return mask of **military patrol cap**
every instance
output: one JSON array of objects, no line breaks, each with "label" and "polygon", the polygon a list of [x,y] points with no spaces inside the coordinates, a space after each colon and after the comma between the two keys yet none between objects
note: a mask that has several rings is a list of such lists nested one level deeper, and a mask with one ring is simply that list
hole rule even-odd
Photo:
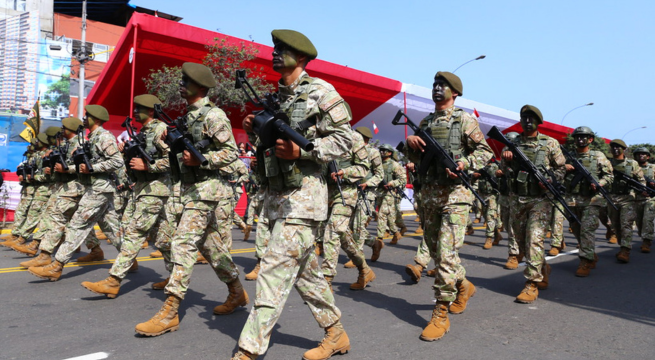
[{"label": "military patrol cap", "polygon": [[217,86],[216,80],[211,70],[207,67],[201,64],[189,62],[187,62],[182,65],[182,70],[183,74],[190,78],[194,82],[203,87],[209,88],[213,88]]},{"label": "military patrol cap", "polygon": [[100,105],[86,105],[85,108],[86,112],[90,115],[96,119],[103,121],[109,121],[109,116],[108,112],[106,108]]},{"label": "military patrol cap", "polygon": [[456,75],[450,72],[446,72],[440,71],[435,75],[435,81],[437,78],[441,78],[444,80],[449,84],[450,88],[456,91],[460,96],[463,95],[463,86],[460,78]]},{"label": "military patrol cap", "polygon": [[543,117],[541,112],[537,107],[530,105],[525,105],[521,108],[520,112],[520,116],[523,117],[526,113],[530,112],[537,116],[538,120],[539,120],[539,124],[543,124]]},{"label": "military patrol cap", "polygon": [[62,120],[62,126],[67,129],[71,131],[75,132],[78,130],[79,126],[83,125],[83,123],[79,118],[73,117],[67,117]]},{"label": "military patrol cap", "polygon": [[45,134],[49,137],[53,137],[60,131],[60,127],[53,126],[46,128]]},{"label": "military patrol cap", "polygon": [[641,153],[645,153],[649,155],[649,156],[651,155],[649,149],[645,147],[639,147],[633,150],[633,154]]},{"label": "military patrol cap", "polygon": [[520,136],[520,134],[516,132],[510,132],[505,135],[508,140],[513,141]]},{"label": "military patrol cap", "polygon": [[315,59],[317,56],[317,50],[309,39],[303,34],[299,32],[292,30],[281,29],[277,29],[270,32],[273,38],[273,42],[279,41],[287,45],[295,50],[307,55],[311,59]]},{"label": "military patrol cap", "polygon": [[369,139],[370,139],[373,137],[373,133],[372,132],[369,128],[364,126],[360,126],[355,129],[355,131],[359,133],[363,136]]},{"label": "military patrol cap", "polygon": [[573,130],[572,136],[582,135],[586,135],[595,136],[595,135],[591,128],[590,128],[586,126],[580,126]]},{"label": "military patrol cap", "polygon": [[618,145],[619,146],[624,148],[622,149],[627,149],[627,145],[626,144],[623,140],[619,139],[615,139],[610,142],[610,146],[614,145]]},{"label": "military patrol cap", "polygon": [[140,106],[142,106],[148,108],[153,109],[156,104],[161,104],[161,101],[155,95],[147,94],[141,94],[143,95],[139,95],[134,98],[134,103]]},{"label": "military patrol cap", "polygon": [[48,141],[48,137],[46,133],[39,133],[37,136],[38,142],[42,143],[44,145],[50,145],[50,142]]}]

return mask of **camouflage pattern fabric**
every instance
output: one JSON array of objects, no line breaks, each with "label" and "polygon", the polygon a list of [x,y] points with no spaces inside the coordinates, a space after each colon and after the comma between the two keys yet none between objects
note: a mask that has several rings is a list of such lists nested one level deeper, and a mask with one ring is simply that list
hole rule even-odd
[{"label": "camouflage pattern fabric", "polygon": [[541,270],[545,260],[544,243],[546,229],[551,219],[553,208],[552,203],[544,197],[539,196],[531,197],[511,194],[511,207],[513,215],[513,220],[512,224],[515,236],[519,245],[519,252],[522,246],[524,251],[526,266],[524,273],[525,278],[529,281],[540,282],[544,279]]},{"label": "camouflage pattern fabric", "polygon": [[423,238],[417,249],[417,251],[414,258],[415,263],[419,264],[420,265],[424,268],[428,268],[427,267],[431,259],[430,251],[425,240],[425,238]]},{"label": "camouflage pattern fabric", "polygon": [[258,223],[256,232],[255,243],[255,255],[257,259],[261,259],[264,255],[271,235],[270,233],[271,225],[269,219],[265,215],[262,207],[258,216]]},{"label": "camouflage pattern fabric", "polygon": [[40,219],[43,212],[46,207],[47,200],[40,197],[34,197],[31,202],[27,213],[23,222],[21,226],[17,231],[18,235],[26,239],[32,234],[39,224]]},{"label": "camouflage pattern fabric", "polygon": [[[48,253],[52,254],[57,246],[63,241],[67,225],[70,221],[77,210],[81,197],[58,196],[53,207],[44,212],[41,220],[39,224],[40,230],[34,235],[34,239],[40,241],[39,249]],[[94,231],[90,231],[85,241],[87,245],[92,244],[100,244],[96,236]]]},{"label": "camouflage pattern fabric", "polygon": [[599,225],[598,218],[600,207],[592,205],[586,206],[573,206],[571,208],[574,213],[580,220],[582,224],[572,223],[571,226],[574,235],[579,243],[579,252],[578,256],[591,261],[595,261],[595,232]]},{"label": "camouflage pattern fabric", "polygon": [[551,233],[551,242],[550,240],[551,247],[561,247],[563,242],[564,230],[564,222],[563,207],[559,203],[553,206],[552,215],[551,221],[549,226]]},{"label": "camouflage pattern fabric", "polygon": [[259,218],[259,214],[261,211],[263,203],[264,191],[260,188],[257,193],[252,196],[249,195],[249,202],[246,214],[246,224],[252,226],[254,223],[254,218],[256,214]]},{"label": "camouflage pattern fabric", "polygon": [[[374,239],[370,237],[366,224],[371,216],[375,213],[376,188],[378,187],[384,176],[384,170],[382,166],[382,160],[379,151],[369,144],[365,144],[368,154],[368,159],[370,166],[369,172],[370,176],[364,183],[366,184],[365,194],[365,198],[358,199],[354,216],[353,227],[353,237],[359,248],[363,249],[364,244],[372,246]],[[366,215],[366,205],[362,202],[367,202],[370,215]]]},{"label": "camouflage pattern fabric", "polygon": [[[399,230],[396,225],[397,205],[398,199],[396,194],[394,188],[404,189],[406,185],[406,176],[405,169],[397,162],[390,158],[388,158],[382,162],[383,168],[391,167],[392,175],[392,180],[387,184],[380,183],[378,189],[380,196],[379,200],[380,202],[378,213],[378,222],[377,238],[383,238],[386,231],[390,234],[393,234]],[[383,185],[388,185],[389,189],[385,189]]]},{"label": "camouflage pattern fabric", "polygon": [[[14,214],[14,223],[11,232],[12,236],[20,236],[20,229],[26,221],[28,212],[31,204],[33,200],[33,196],[25,193],[21,190],[21,198],[17,207]],[[29,186],[24,186],[23,189],[27,188]]]},{"label": "camouflage pattern fabric", "polygon": [[[655,222],[655,198],[644,197],[642,194],[638,194],[637,198],[636,217],[636,223],[639,235],[645,240],[653,240],[655,237],[654,220]],[[655,173],[655,165],[647,162],[644,166],[640,166],[644,174],[651,174]],[[652,176],[648,178],[652,180]]]},{"label": "camouflage pattern fabric", "polygon": [[173,265],[171,259],[171,250],[172,238],[179,223],[184,206],[181,201],[180,190],[181,184],[178,182],[172,186],[171,195],[164,206],[164,212],[163,216],[160,216],[157,226],[159,230],[156,237],[155,246],[162,254],[164,260],[165,266],[169,273],[173,270]]},{"label": "camouflage pattern fabric", "polygon": [[515,256],[519,254],[519,246],[514,235],[512,223],[514,216],[513,212],[510,205],[510,195],[499,195],[500,215],[501,220],[502,218],[503,227],[507,234],[508,246],[508,253]]},{"label": "camouflage pattern fabric", "polygon": [[[618,209],[618,211],[611,207],[608,207],[608,216],[612,225],[613,232],[616,234],[619,246],[626,248],[631,249],[632,245],[633,225],[637,218],[636,203],[636,195],[634,190],[630,190],[629,194],[617,194],[612,191],[610,193],[610,198]],[[632,169],[631,177],[640,183],[645,184],[645,180],[642,169],[636,161],[631,159],[617,160],[612,158],[610,160],[612,168],[616,168],[627,163]],[[616,184],[614,182],[612,190]]]},{"label": "camouflage pattern fabric", "polygon": [[486,221],[486,226],[485,233],[486,237],[494,237],[495,231],[500,225],[498,223],[499,216],[498,213],[498,205],[497,201],[498,195],[494,193],[487,194],[481,195],[485,201],[486,201],[487,205],[482,207],[482,213]]}]

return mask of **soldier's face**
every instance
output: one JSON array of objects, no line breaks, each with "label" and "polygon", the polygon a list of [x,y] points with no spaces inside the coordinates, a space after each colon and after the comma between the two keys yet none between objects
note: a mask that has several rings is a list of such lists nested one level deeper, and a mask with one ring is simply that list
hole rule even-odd
[{"label": "soldier's face", "polygon": [[432,96],[434,102],[440,102],[452,98],[452,91],[449,86],[447,82],[439,78],[434,81],[433,85]]},{"label": "soldier's face", "polygon": [[82,120],[83,120],[83,124],[85,128],[89,129],[95,125],[95,119],[87,113],[86,113]]},{"label": "soldier's face", "polygon": [[535,115],[528,113],[521,117],[520,121],[522,128],[525,132],[532,132],[536,130],[538,125],[538,121]]},{"label": "soldier's face", "polygon": [[141,123],[145,122],[147,120],[151,117],[151,112],[153,112],[153,110],[139,105],[135,105],[133,111],[135,120]]},{"label": "soldier's face", "polygon": [[194,97],[198,94],[200,90],[200,86],[190,79],[187,75],[183,75],[181,80],[179,84],[179,90],[180,96],[184,99],[188,99]]},{"label": "soldier's face", "polygon": [[648,161],[650,157],[647,153],[636,153],[636,157],[635,155],[636,160],[640,163],[644,163]]},{"label": "soldier's face", "polygon": [[298,56],[294,51],[285,44],[281,42],[277,42],[274,47],[273,56],[273,69],[279,73],[282,69],[289,69],[294,68],[298,65],[299,61]]},{"label": "soldier's face", "polygon": [[580,135],[574,137],[574,141],[577,147],[582,148],[583,148],[589,145],[593,140],[593,138],[587,135]]},{"label": "soldier's face", "polygon": [[618,146],[612,145],[611,148],[612,155],[616,157],[616,156],[620,156],[623,155],[624,151],[624,149],[620,146]]}]

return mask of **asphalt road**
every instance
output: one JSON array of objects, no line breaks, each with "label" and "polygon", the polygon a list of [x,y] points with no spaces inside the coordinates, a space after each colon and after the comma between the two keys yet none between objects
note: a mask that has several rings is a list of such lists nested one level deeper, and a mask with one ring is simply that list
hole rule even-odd
[{"label": "asphalt road", "polygon": [[[640,239],[636,239],[630,264],[618,264],[614,257],[618,247],[607,243],[599,229],[598,236],[599,263],[587,279],[573,276],[578,264],[577,254],[568,252],[548,261],[553,267],[549,289],[540,292],[538,301],[529,305],[515,303],[514,299],[524,286],[523,267],[516,270],[503,270],[507,255],[506,240],[490,250],[482,250],[484,236],[480,226],[459,252],[468,276],[478,289],[464,314],[450,315],[451,330],[442,340],[424,343],[418,337],[430,316],[433,306],[432,278],[423,277],[419,284],[413,284],[403,269],[411,262],[420,239],[414,232],[416,225],[412,217],[405,217],[411,231],[396,245],[386,245],[378,262],[370,264],[378,277],[365,291],[350,291],[348,285],[357,279],[357,270],[340,267],[334,283],[337,304],[343,313],[342,320],[352,345],[351,352],[334,359],[568,359],[655,359],[655,307],[654,292],[655,254],[639,253]],[[16,267],[27,258],[5,248],[0,249],[0,359],[164,359],[230,359],[237,347],[237,341],[251,305],[227,316],[214,316],[211,310],[227,297],[227,290],[208,265],[196,265],[190,289],[180,309],[181,324],[179,331],[152,338],[139,337],[133,330],[136,324],[147,320],[157,312],[165,298],[164,292],[151,290],[151,284],[167,277],[162,259],[148,259],[149,249],[140,252],[138,273],[128,275],[116,300],[93,294],[79,285],[83,281],[98,281],[108,276],[109,262],[67,267],[58,282],[43,281]],[[324,336],[296,291],[292,291],[281,317],[273,332],[269,351],[259,359],[300,359],[304,351],[315,346]],[[255,265],[253,241],[243,242],[241,231],[234,231],[233,258],[243,275]],[[115,259],[117,251],[103,242],[106,259]],[[252,303],[256,283],[243,281]],[[566,231],[567,251],[575,250],[575,239]],[[342,253],[340,263],[348,261]],[[370,257],[368,246],[364,252]]]}]

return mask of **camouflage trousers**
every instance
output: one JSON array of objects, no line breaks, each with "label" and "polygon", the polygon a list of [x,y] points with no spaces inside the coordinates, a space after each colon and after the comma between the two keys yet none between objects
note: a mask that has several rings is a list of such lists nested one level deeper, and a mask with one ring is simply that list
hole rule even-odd
[{"label": "camouflage trousers", "polygon": [[486,228],[485,233],[486,237],[494,237],[495,231],[500,225],[498,223],[499,216],[498,215],[498,209],[497,194],[493,193],[491,194],[480,194],[488,205],[482,206],[482,213],[486,221]]},{"label": "camouflage trousers", "polygon": [[352,236],[357,246],[361,250],[363,250],[364,245],[371,246],[373,245],[375,239],[370,237],[366,224],[371,216],[366,214],[366,205],[368,205],[369,214],[372,215],[375,206],[371,204],[369,199],[363,199],[359,198],[354,211],[352,223]]},{"label": "camouflage trousers", "polygon": [[164,212],[162,216],[160,216],[157,226],[159,230],[156,237],[155,246],[162,254],[165,266],[169,274],[173,269],[173,265],[171,259],[171,248],[172,238],[179,223],[184,206],[181,202],[181,198],[178,194],[177,196],[170,196],[164,206]]},{"label": "camouflage trousers", "polygon": [[93,226],[97,222],[103,232],[115,247],[120,250],[121,240],[118,236],[120,229],[120,221],[118,216],[114,209],[114,193],[97,193],[89,185],[80,200],[77,209],[66,227],[65,239],[55,256],[56,260],[65,264],[69,262],[73,253],[87,238],[93,230]]},{"label": "camouflage trousers", "polygon": [[49,231],[50,224],[44,223],[44,219],[48,218],[48,214],[56,211],[55,207],[58,197],[59,197],[55,191],[48,199],[41,214],[37,228],[37,229],[32,236],[33,240],[40,242],[42,237],[43,237],[43,233]]},{"label": "camouflage trousers", "polygon": [[377,229],[377,238],[383,238],[387,231],[392,235],[398,231],[396,224],[396,199],[390,191],[386,191],[380,199],[380,203],[378,212]]},{"label": "camouflage trousers", "polygon": [[240,228],[244,228],[246,227],[246,223],[244,221],[241,217],[241,216],[236,213],[236,206],[238,202],[238,198],[232,198],[230,201],[232,209],[232,215],[231,213],[233,224]]},{"label": "camouflage trousers", "polygon": [[514,215],[510,206],[510,199],[509,195],[500,195],[499,199],[500,211],[500,217],[504,225],[503,227],[506,232],[508,236],[508,249],[509,255],[513,255],[515,256],[519,254],[519,246],[515,238],[513,228],[511,224]]},{"label": "camouflage trousers", "polygon": [[19,229],[18,234],[24,238],[28,238],[34,231],[37,227],[41,218],[42,213],[46,207],[47,199],[39,197],[35,197],[31,202],[23,223]]},{"label": "camouflage trousers", "polygon": [[616,234],[618,243],[622,247],[631,249],[632,245],[633,225],[637,217],[636,206],[635,201],[615,201],[613,197],[613,201],[618,209],[618,211],[611,207],[608,207],[608,216],[611,222],[612,230]]},{"label": "camouflage trousers", "polygon": [[238,278],[239,272],[231,257],[230,251],[232,239],[229,235],[231,228],[230,217],[233,211],[228,200],[223,203],[223,208],[218,202],[197,200],[184,205],[179,223],[171,240],[171,261],[173,266],[169,282],[165,288],[165,294],[174,295],[183,299],[188,289],[194,265],[197,260],[198,250],[205,257],[220,280],[225,283],[230,283]]},{"label": "camouflage trousers", "polygon": [[260,214],[258,217],[258,225],[256,230],[255,245],[255,254],[257,259],[261,259],[264,255],[270,238],[270,222],[268,218],[264,215],[265,211],[260,210]]},{"label": "camouflage trousers", "polygon": [[438,301],[454,301],[457,294],[456,283],[465,279],[466,272],[461,263],[458,252],[464,243],[467,220],[469,216],[470,204],[457,204],[441,205],[434,201],[427,201],[422,204],[423,209],[420,215],[424,228],[424,241],[436,266],[436,274],[434,286],[435,296]]},{"label": "camouflage trousers", "polygon": [[645,240],[650,240],[652,241],[655,237],[654,229],[655,211],[655,199],[644,201],[638,201],[636,204],[636,222],[638,230],[639,235]]},{"label": "camouflage trousers", "polygon": [[120,251],[114,263],[109,272],[109,274],[118,278],[124,279],[130,267],[131,267],[148,235],[157,223],[167,199],[166,197],[150,196],[147,195],[129,199],[121,221],[121,229],[120,236],[122,240]]},{"label": "camouflage trousers", "polygon": [[249,196],[249,200],[248,207],[246,213],[246,225],[252,226],[254,223],[254,218],[256,214],[259,217],[262,208],[263,202],[262,196],[258,193]]},{"label": "camouflage trousers", "polygon": [[578,241],[579,245],[579,257],[593,261],[595,252],[595,232],[599,225],[598,218],[600,207],[598,206],[575,206],[571,208],[573,212],[580,220],[581,224],[571,223],[571,227],[574,235]]},{"label": "camouflage trousers", "polygon": [[11,234],[15,236],[20,236],[20,229],[26,221],[28,212],[31,204],[33,200],[33,196],[24,195],[19,202],[14,214],[14,222]]},{"label": "camouflage trousers", "polygon": [[335,324],[341,317],[341,311],[336,307],[334,297],[321,271],[317,257],[314,252],[314,245],[319,223],[310,220],[294,219],[272,219],[269,225],[271,235],[268,245],[260,263],[261,268],[256,283],[256,298],[252,309],[241,333],[238,343],[239,347],[255,355],[261,355],[266,352],[272,331],[280,316],[293,285],[301,297],[307,304],[320,327],[325,328]]},{"label": "camouflage trousers", "polygon": [[114,208],[119,217],[122,217],[130,199],[131,199],[133,194],[131,191],[127,190],[122,190],[124,191],[117,191],[114,197]]},{"label": "camouflage trousers", "polygon": [[334,203],[331,207],[325,229],[323,240],[324,260],[321,267],[324,276],[336,277],[339,252],[339,247],[344,250],[350,260],[359,268],[367,268],[367,266],[362,249],[358,246],[353,237],[351,218],[354,210],[351,206],[345,206],[340,203]]},{"label": "camouflage trousers", "polygon": [[430,252],[426,243],[425,238],[423,238],[417,249],[417,251],[414,258],[415,263],[420,265],[424,268],[427,268],[429,263],[431,259]]},{"label": "camouflage trousers", "polygon": [[395,209],[395,224],[398,229],[406,228],[403,217],[403,213],[401,209],[401,204],[402,198],[396,198],[395,201],[396,208]]},{"label": "camouflage trousers", "polygon": [[551,232],[551,239],[550,243],[551,247],[561,247],[563,242],[564,236],[564,222],[563,207],[558,203],[553,207],[550,225],[549,227]]},{"label": "camouflage trousers", "polygon": [[[77,210],[81,197],[76,197],[56,196],[55,200],[52,205],[45,210],[39,224],[39,229],[34,235],[34,240],[39,241],[39,249],[45,253],[52,254],[57,246],[61,243],[64,238],[66,226],[70,221]],[[86,239],[87,247],[92,247],[100,243],[95,234],[95,231],[91,231]]]},{"label": "camouflage trousers", "polygon": [[511,202],[511,207],[514,215],[513,220],[514,233],[519,246],[524,248],[526,267],[524,275],[528,281],[541,282],[543,278],[541,270],[545,262],[544,243],[546,229],[551,219],[553,208],[552,203],[545,197],[528,197],[512,195]]}]

